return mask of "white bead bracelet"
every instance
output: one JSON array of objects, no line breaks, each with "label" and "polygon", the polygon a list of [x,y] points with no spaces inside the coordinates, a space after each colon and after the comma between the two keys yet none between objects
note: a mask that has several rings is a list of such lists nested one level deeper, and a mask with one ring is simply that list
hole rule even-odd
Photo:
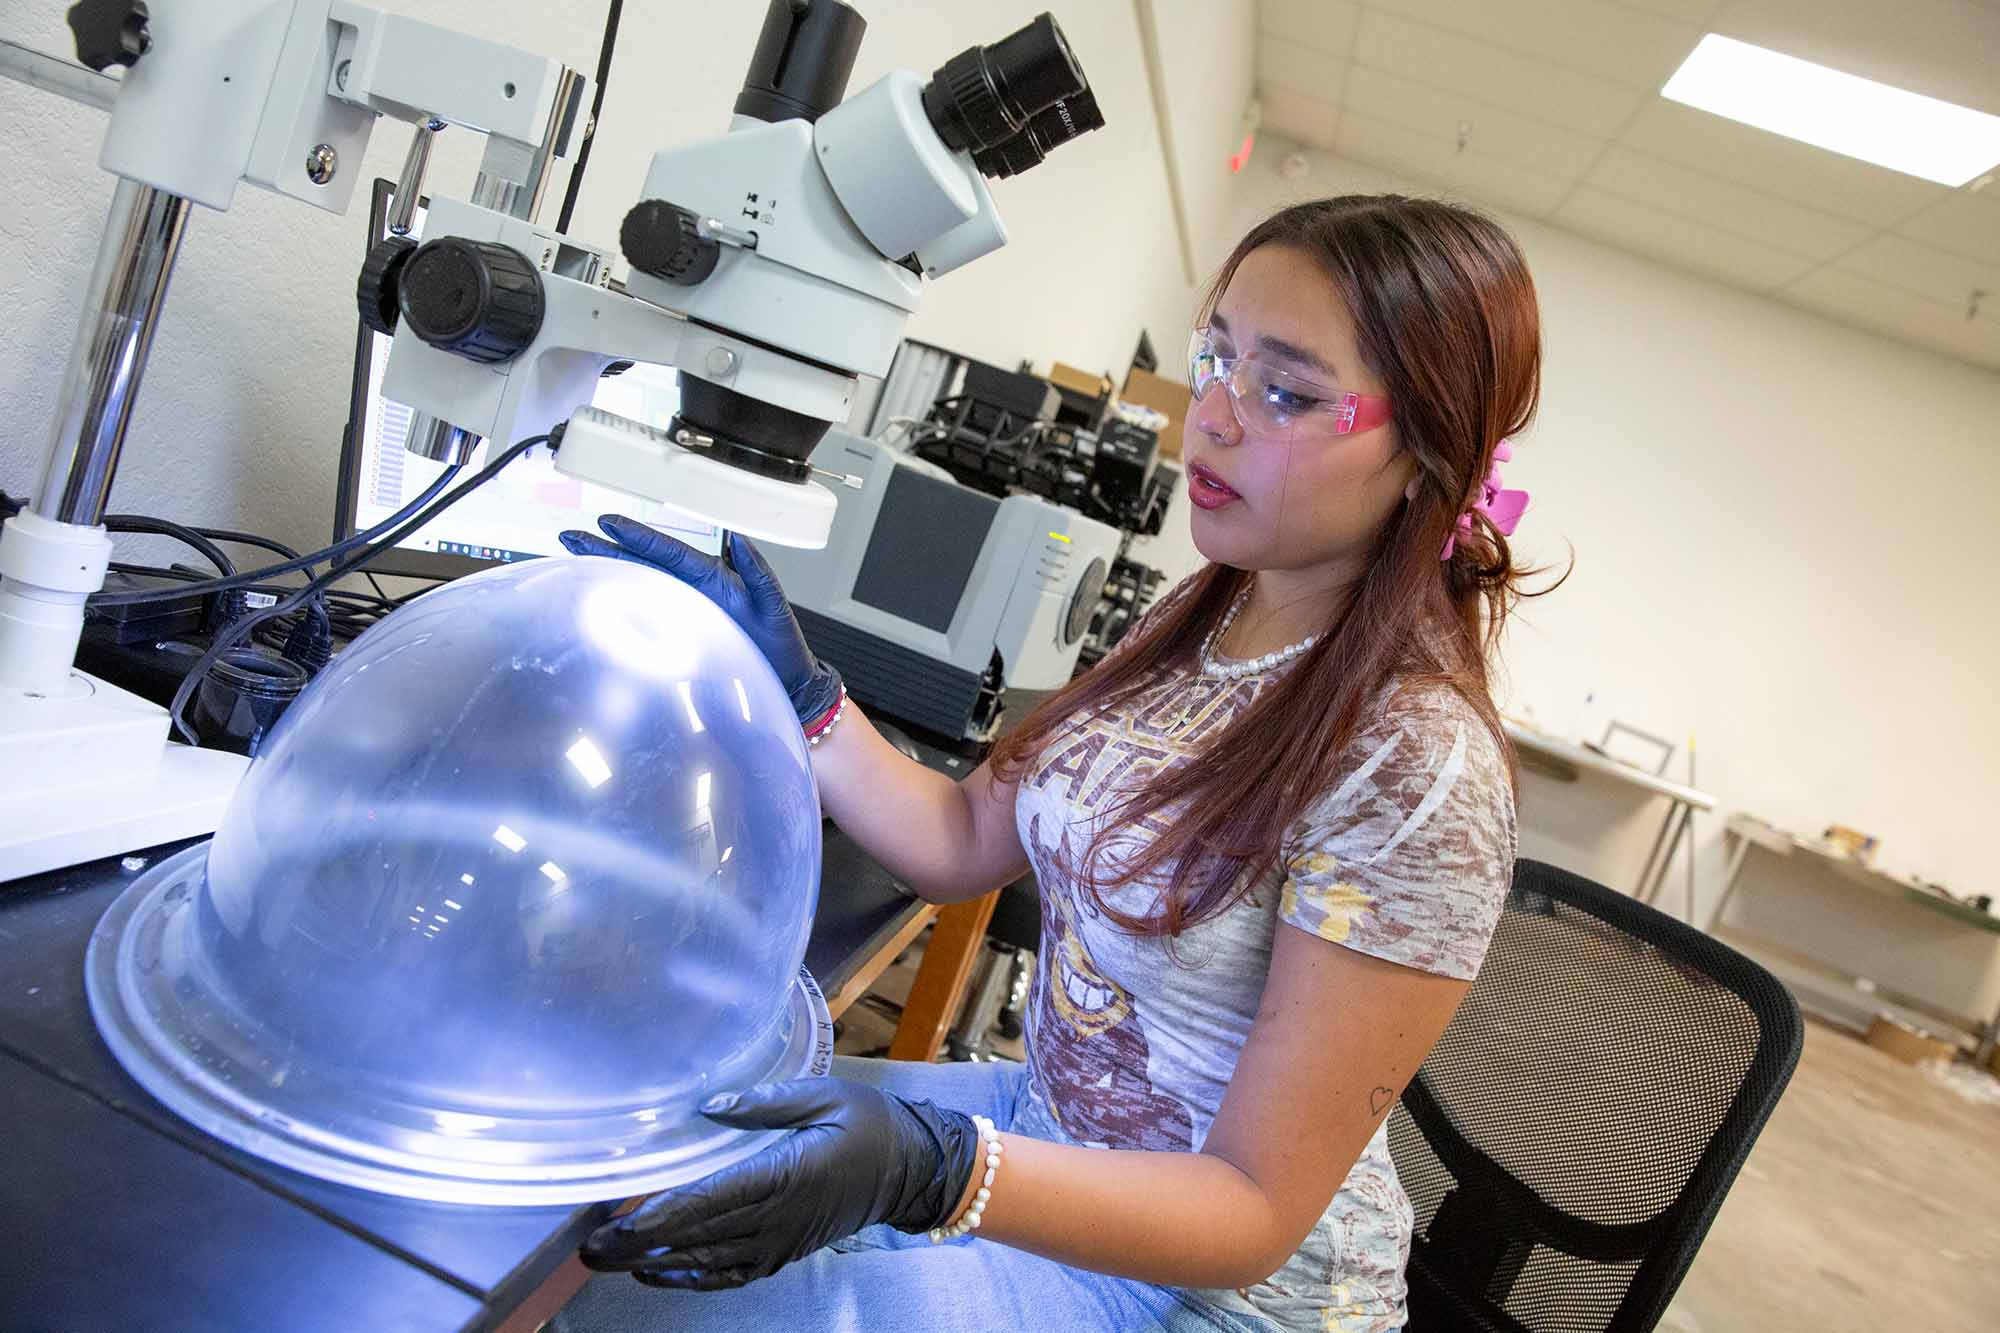
[{"label": "white bead bracelet", "polygon": [[[970,1203],[957,1221],[949,1225],[930,1229],[929,1240],[934,1244],[963,1237],[978,1229],[1000,1165],[1003,1146],[997,1130],[990,1119],[974,1114],[973,1119],[981,1144],[981,1154],[984,1158],[984,1175]],[[975,1171],[981,1169],[975,1161]]]}]

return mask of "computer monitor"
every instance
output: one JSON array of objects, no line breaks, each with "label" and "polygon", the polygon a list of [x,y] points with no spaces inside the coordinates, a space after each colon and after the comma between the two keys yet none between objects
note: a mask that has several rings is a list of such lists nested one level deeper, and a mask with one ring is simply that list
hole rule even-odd
[{"label": "computer monitor", "polygon": [[[669,507],[557,473],[550,450],[538,447],[517,458],[497,476],[369,564],[372,571],[384,574],[451,578],[498,564],[563,553],[557,534],[571,528],[594,530],[599,514],[622,513],[674,534],[712,555],[720,549],[720,530]],[[341,460],[334,531],[337,541],[382,521],[420,494],[442,471],[444,465],[408,452],[404,446],[413,414],[408,407],[385,399],[380,392],[393,339],[361,325],[358,329],[348,425]],[[642,364],[601,380],[592,402],[610,412],[664,429],[679,407],[678,376],[671,368]],[[370,247],[385,236],[393,182],[379,178],[374,183],[368,233]],[[490,455],[494,442],[487,441],[473,461],[478,466]],[[425,212],[420,206],[416,217],[419,232]]]}]

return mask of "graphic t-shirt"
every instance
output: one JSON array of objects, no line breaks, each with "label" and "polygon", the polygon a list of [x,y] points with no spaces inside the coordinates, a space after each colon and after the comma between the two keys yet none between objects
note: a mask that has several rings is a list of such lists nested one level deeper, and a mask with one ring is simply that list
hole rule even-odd
[{"label": "graphic t-shirt", "polygon": [[[1347,749],[1339,779],[1288,832],[1282,857],[1233,907],[1184,931],[1176,943],[1129,933],[1103,917],[1074,875],[1093,834],[1131,787],[1190,760],[1283,671],[1231,680],[1174,671],[1112,714],[1076,717],[1021,776],[1017,825],[1040,885],[1043,931],[1027,1026],[1030,1090],[1013,1129],[1057,1141],[1122,1149],[1198,1151],[1207,1136],[1258,1008],[1277,928],[1296,928],[1375,957],[1459,979],[1476,975],[1511,881],[1516,844],[1512,791],[1502,754],[1476,711],[1448,687],[1392,689]],[[1290,1328],[1375,1333],[1402,1327],[1412,1214],[1388,1153],[1386,1130],[1377,1130],[1306,1243],[1276,1273],[1250,1289],[1189,1293],[1189,1297]],[[1155,903],[1158,885],[1141,882],[1107,892],[1121,912],[1144,916]],[[1159,830],[1142,824],[1118,826],[1105,848],[1113,863]]]}]

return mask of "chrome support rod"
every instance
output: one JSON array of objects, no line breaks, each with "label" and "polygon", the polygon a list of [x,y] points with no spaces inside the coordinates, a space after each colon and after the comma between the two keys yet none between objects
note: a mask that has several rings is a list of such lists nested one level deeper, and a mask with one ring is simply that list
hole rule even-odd
[{"label": "chrome support rod", "polygon": [[34,513],[64,523],[95,527],[102,519],[187,219],[190,203],[184,198],[121,178],[116,188],[85,297],[80,326],[65,375],[47,459],[33,506]]},{"label": "chrome support rod", "polygon": [[420,205],[432,147],[437,134],[445,128],[445,122],[433,117],[420,124],[415,131],[392,196],[386,228],[391,235],[408,237],[414,228],[415,215]]},{"label": "chrome support rod", "polygon": [[110,111],[119,89],[118,80],[65,60],[4,39],[0,39],[0,74],[99,110]]}]

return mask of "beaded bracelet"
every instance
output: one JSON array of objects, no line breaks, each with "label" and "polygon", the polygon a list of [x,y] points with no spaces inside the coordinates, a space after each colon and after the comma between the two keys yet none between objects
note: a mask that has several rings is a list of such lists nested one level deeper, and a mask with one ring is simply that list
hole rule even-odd
[{"label": "beaded bracelet", "polygon": [[930,1241],[934,1244],[963,1237],[978,1229],[1000,1165],[1003,1146],[997,1130],[990,1119],[974,1114],[973,1120],[983,1147],[984,1163],[984,1176],[965,1212],[952,1224],[931,1229],[928,1234]]},{"label": "beaded bracelet", "polygon": [[848,701],[848,696],[843,685],[840,689],[836,704],[806,729],[806,736],[809,747],[816,747],[825,736],[829,734],[844,714]]}]

